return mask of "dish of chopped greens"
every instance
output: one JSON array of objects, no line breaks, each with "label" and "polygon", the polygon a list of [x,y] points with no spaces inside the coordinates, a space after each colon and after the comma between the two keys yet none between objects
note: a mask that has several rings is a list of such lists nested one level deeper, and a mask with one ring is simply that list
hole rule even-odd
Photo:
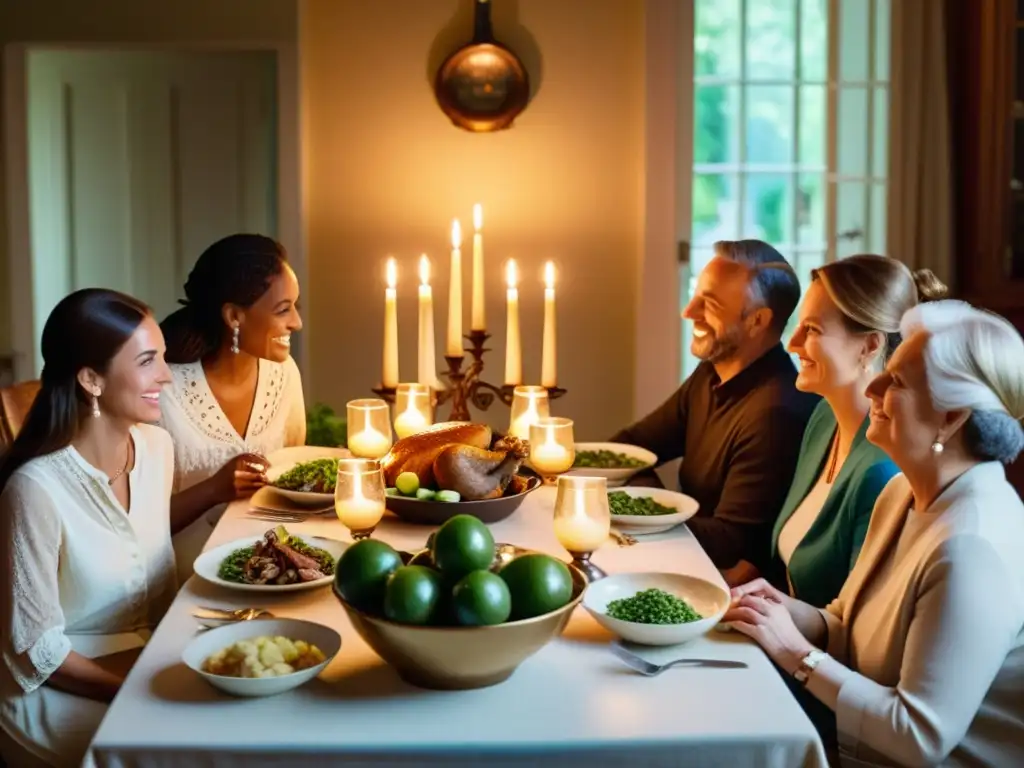
[{"label": "dish of chopped greens", "polygon": [[603,449],[599,450],[577,450],[573,468],[627,469],[642,468],[647,466],[649,462],[615,451]]},{"label": "dish of chopped greens", "polygon": [[632,496],[622,491],[613,491],[608,494],[609,507],[611,515],[646,516],[653,516],[674,514],[679,511],[674,507],[659,503],[649,496]]},{"label": "dish of chopped greens", "polygon": [[606,615],[618,620],[645,624],[679,624],[697,621],[703,618],[685,599],[656,588],[649,588],[636,593],[631,597],[616,599],[609,602],[606,609]]},{"label": "dish of chopped greens", "polygon": [[274,487],[288,491],[333,494],[335,489],[338,469],[338,458],[323,458],[299,463],[283,473],[272,483]]},{"label": "dish of chopped greens", "polygon": [[289,534],[283,526],[266,531],[263,537],[249,546],[233,549],[221,562],[216,575],[222,580],[242,584],[279,585],[317,581],[334,575],[336,558],[328,551],[311,545],[297,536]]}]

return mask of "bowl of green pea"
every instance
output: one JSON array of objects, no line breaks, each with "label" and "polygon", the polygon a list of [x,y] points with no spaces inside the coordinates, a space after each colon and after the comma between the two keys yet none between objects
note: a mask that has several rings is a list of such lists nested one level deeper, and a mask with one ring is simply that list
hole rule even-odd
[{"label": "bowl of green pea", "polygon": [[640,535],[664,532],[685,522],[695,515],[699,508],[699,503],[691,497],[678,492],[660,488],[627,486],[608,490],[608,497],[612,523],[619,531],[633,535]]},{"label": "bowl of green pea", "polygon": [[581,442],[575,444],[575,457],[573,465],[567,474],[598,476],[605,477],[607,486],[612,487],[624,485],[635,475],[656,465],[658,458],[655,454],[641,447],[623,443],[609,442]]},{"label": "bowl of green pea", "polygon": [[704,635],[716,626],[729,606],[730,596],[724,585],[686,574],[670,573],[622,573],[608,576],[590,583],[581,603],[601,626],[625,641],[652,646],[669,646],[688,642]]}]

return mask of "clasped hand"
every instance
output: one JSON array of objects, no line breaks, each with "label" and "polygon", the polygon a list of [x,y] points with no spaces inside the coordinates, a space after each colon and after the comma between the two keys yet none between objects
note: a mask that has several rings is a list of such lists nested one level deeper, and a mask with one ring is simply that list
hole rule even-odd
[{"label": "clasped hand", "polygon": [[801,634],[793,619],[788,606],[793,599],[763,579],[763,577],[731,589],[732,602],[722,620],[757,642],[777,665],[789,674],[793,674],[806,654],[813,649],[813,645]]}]

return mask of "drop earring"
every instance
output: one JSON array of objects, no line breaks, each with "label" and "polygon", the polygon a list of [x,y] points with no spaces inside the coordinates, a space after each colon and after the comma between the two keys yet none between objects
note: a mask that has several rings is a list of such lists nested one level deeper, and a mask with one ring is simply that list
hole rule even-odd
[{"label": "drop earring", "polygon": [[944,446],[942,442],[937,438],[931,445],[930,449],[935,455],[941,454],[944,450]]},{"label": "drop earring", "polygon": [[98,418],[102,415],[99,406],[98,395],[94,393],[92,399],[92,415],[94,418]]},{"label": "drop earring", "polygon": [[240,327],[236,322],[232,328],[232,339],[231,352],[237,355],[240,351],[239,345],[240,333]]}]

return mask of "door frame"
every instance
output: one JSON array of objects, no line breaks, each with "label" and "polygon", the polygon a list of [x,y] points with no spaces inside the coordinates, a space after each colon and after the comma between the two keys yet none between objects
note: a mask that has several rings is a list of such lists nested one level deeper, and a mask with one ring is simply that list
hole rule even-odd
[{"label": "door frame", "polygon": [[693,54],[694,0],[646,0],[644,27],[644,165],[634,338],[633,416],[640,417],[654,409],[679,387],[681,366],[680,270],[688,256],[691,199],[690,186],[679,182],[692,176],[693,142]]},{"label": "door frame", "polygon": [[[39,50],[188,53],[233,52],[251,51],[274,53],[277,66],[277,237],[287,248],[290,262],[302,286],[307,286],[308,267],[306,258],[305,199],[302,177],[301,114],[300,109],[300,70],[298,45],[288,42],[237,41],[224,43],[90,43],[49,41],[44,43],[12,43],[4,46],[4,124],[6,167],[6,185],[8,233],[9,309],[16,381],[35,378],[38,370],[36,358],[37,335],[42,329],[33,329],[33,269],[29,193],[27,61],[29,52]],[[303,332],[293,353],[304,379],[308,380],[308,336]]]}]

